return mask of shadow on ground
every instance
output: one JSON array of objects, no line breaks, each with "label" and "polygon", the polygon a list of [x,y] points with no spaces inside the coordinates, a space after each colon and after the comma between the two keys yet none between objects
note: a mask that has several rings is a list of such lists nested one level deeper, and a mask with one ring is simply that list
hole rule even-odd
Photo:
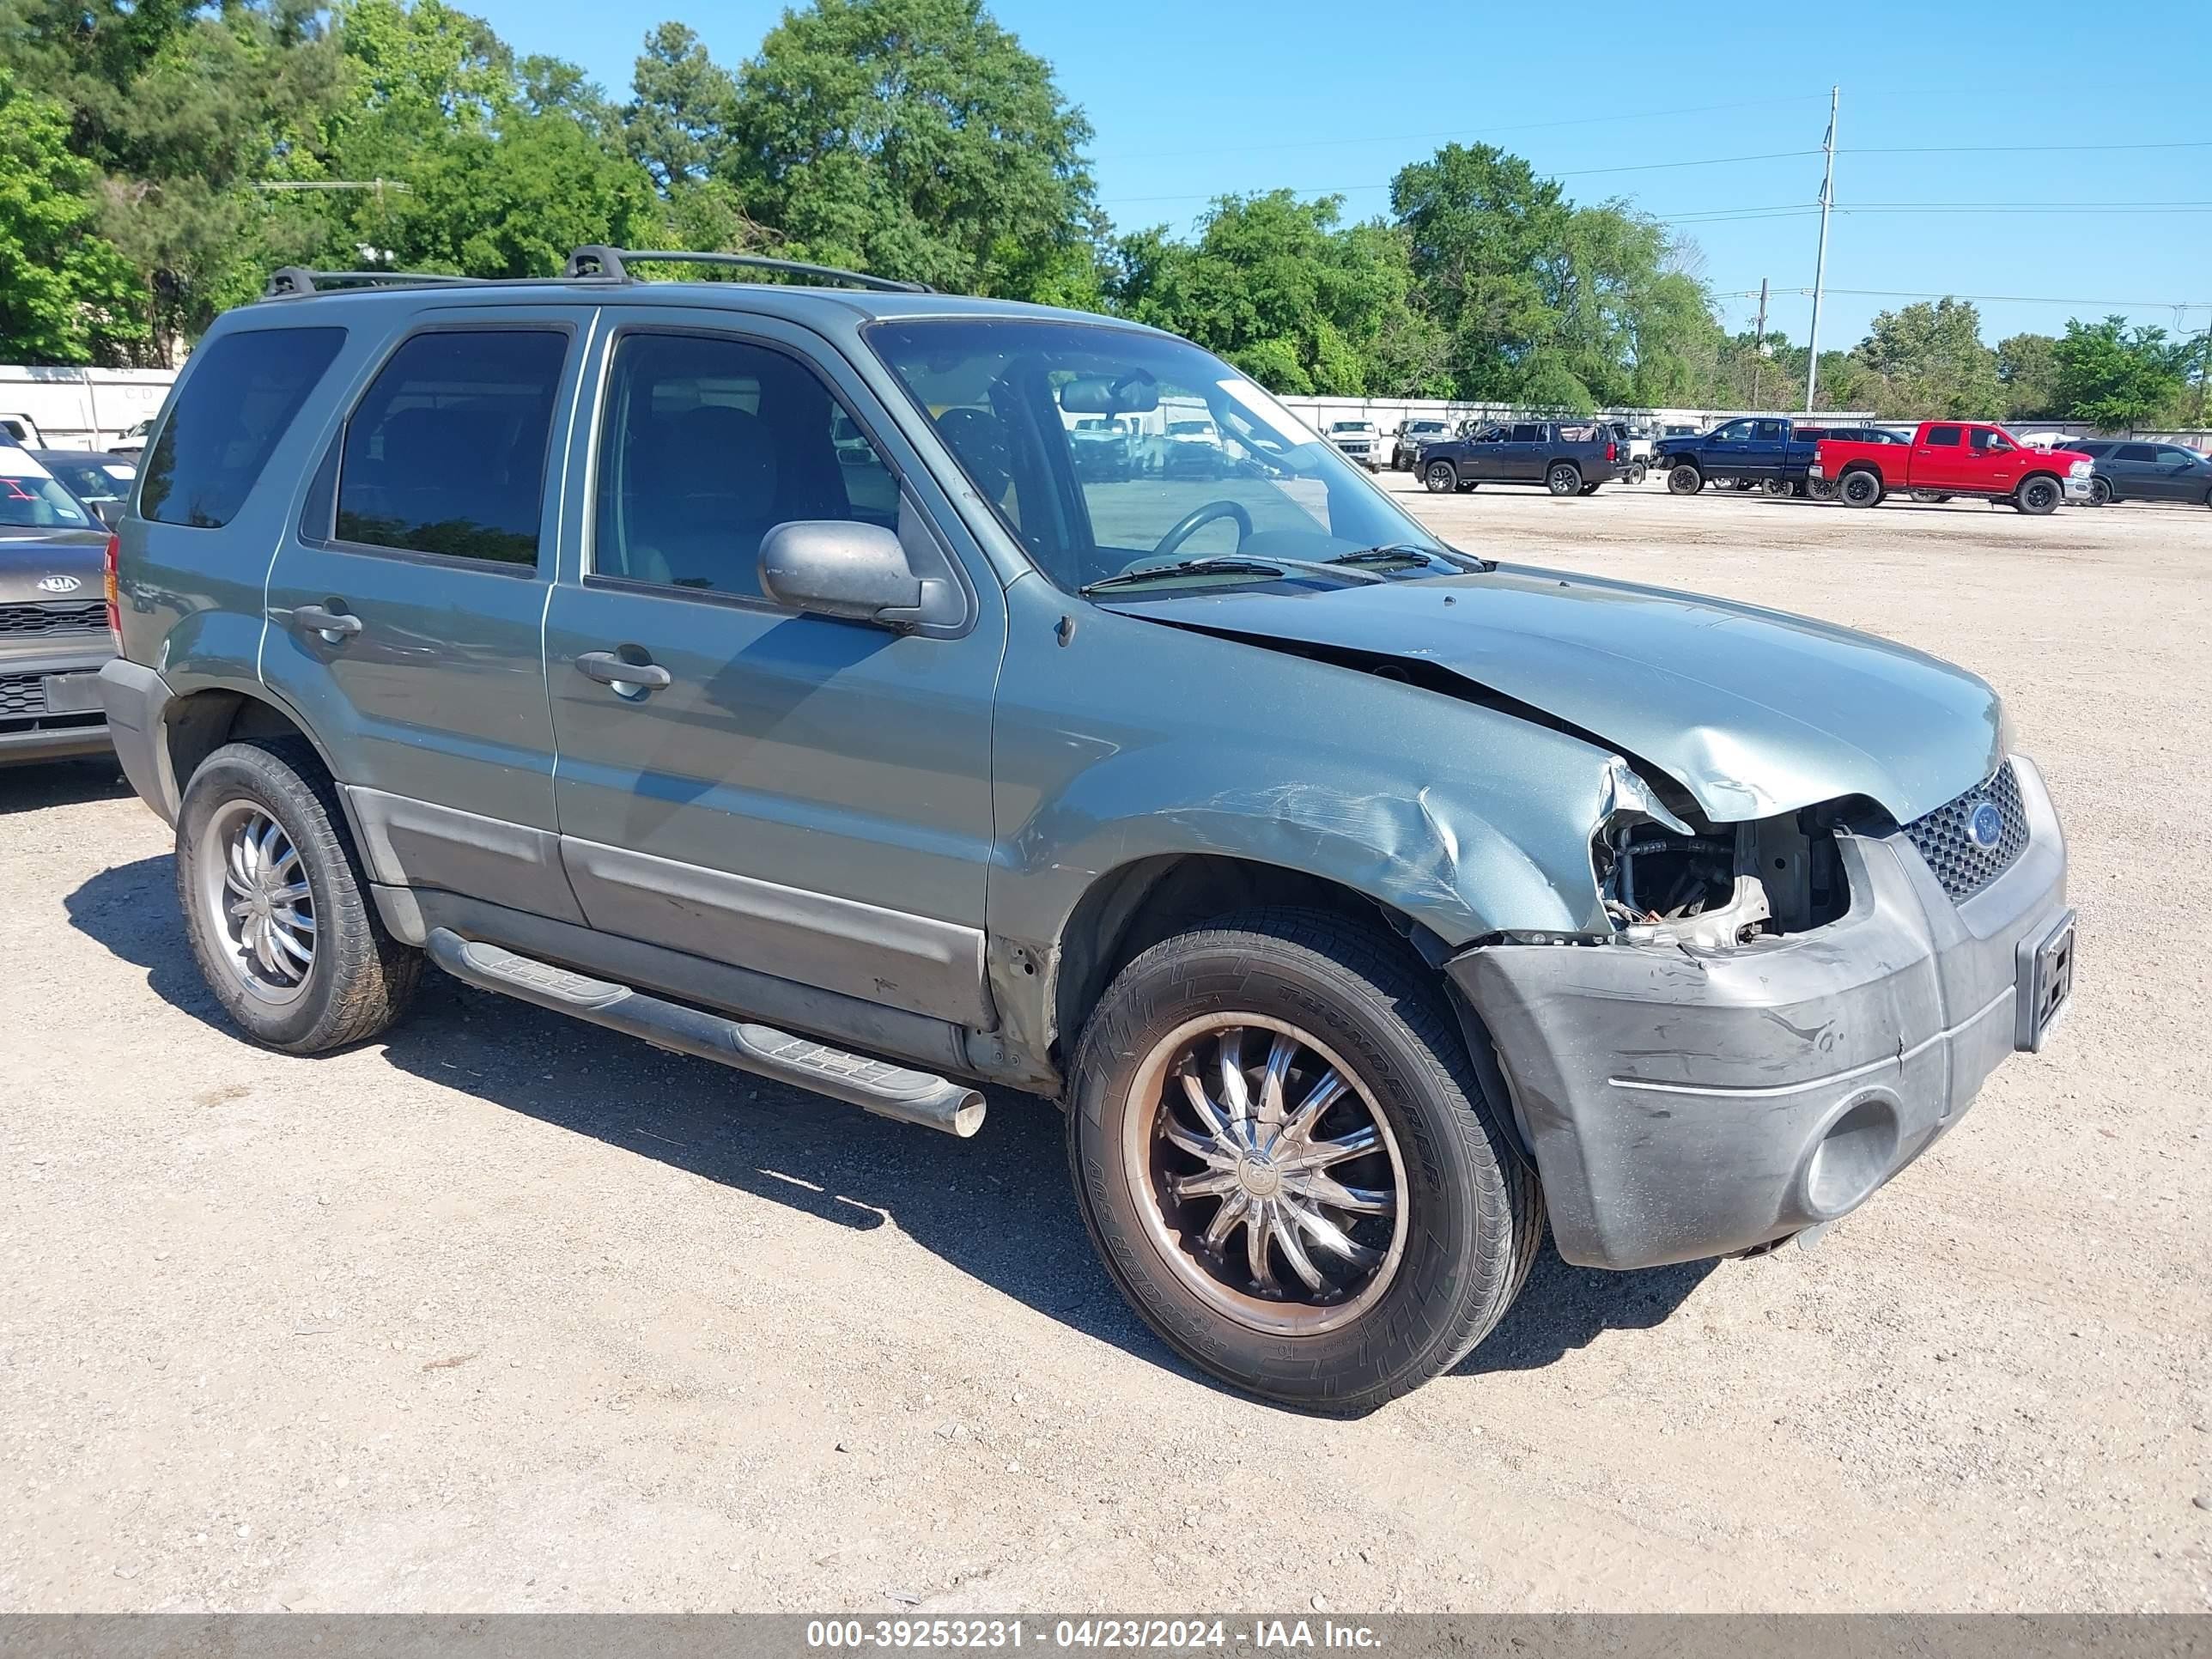
[{"label": "shadow on ground", "polygon": [[[384,1039],[383,1057],[402,1071],[856,1231],[891,1224],[960,1271],[1088,1335],[1216,1388],[1170,1352],[1129,1312],[1097,1264],[1071,1193],[1060,1115],[1049,1103],[1013,1091],[990,1090],[987,1124],[968,1142],[869,1116],[845,1104],[624,1039],[559,1014],[469,987],[430,969],[409,1016]],[[1713,1264],[1703,1263],[1633,1275],[1567,1267],[1547,1243],[1524,1294],[1493,1334],[1454,1375],[1539,1369],[1616,1329],[1650,1328],[1678,1306]],[[72,926],[145,972],[156,996],[218,1030],[232,1030],[194,964],[175,909],[173,860],[163,855],[102,871],[67,896]]]},{"label": "shadow on ground", "polygon": [[0,769],[0,817],[55,807],[130,797],[131,790],[112,755],[99,756]]}]

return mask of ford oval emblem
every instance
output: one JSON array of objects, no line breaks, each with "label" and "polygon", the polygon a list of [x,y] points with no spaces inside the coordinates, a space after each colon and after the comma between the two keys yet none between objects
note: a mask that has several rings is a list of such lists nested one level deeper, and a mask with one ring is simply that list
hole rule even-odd
[{"label": "ford oval emblem", "polygon": [[2002,813],[1994,804],[1985,801],[1976,805],[1970,817],[1967,827],[1969,836],[1976,847],[1985,851],[1996,849],[2002,839],[2004,825]]},{"label": "ford oval emblem", "polygon": [[67,574],[50,574],[39,580],[35,586],[40,592],[64,594],[76,592],[82,585],[79,578]]}]

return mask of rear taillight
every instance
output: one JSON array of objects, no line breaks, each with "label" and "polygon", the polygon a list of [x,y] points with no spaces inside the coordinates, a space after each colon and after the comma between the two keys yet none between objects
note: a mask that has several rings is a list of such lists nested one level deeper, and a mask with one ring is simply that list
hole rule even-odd
[{"label": "rear taillight", "polygon": [[1618,445],[1614,442],[1608,442],[1606,455],[1606,459],[1609,464],[1618,460]]},{"label": "rear taillight", "polygon": [[107,625],[116,638],[117,648],[120,649],[119,596],[119,536],[112,533],[106,545],[104,561],[104,591]]}]

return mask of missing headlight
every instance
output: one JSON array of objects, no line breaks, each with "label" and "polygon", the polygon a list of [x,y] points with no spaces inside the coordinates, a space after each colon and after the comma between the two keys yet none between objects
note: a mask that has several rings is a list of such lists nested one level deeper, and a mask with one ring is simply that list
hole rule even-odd
[{"label": "missing headlight", "polygon": [[1746,943],[1757,937],[1802,932],[1835,920],[1848,907],[1848,891],[1832,830],[1821,808],[1683,836],[1636,813],[1620,814],[1593,839],[1593,864],[1605,910],[1622,940],[1638,943],[1682,943],[1715,948]]}]

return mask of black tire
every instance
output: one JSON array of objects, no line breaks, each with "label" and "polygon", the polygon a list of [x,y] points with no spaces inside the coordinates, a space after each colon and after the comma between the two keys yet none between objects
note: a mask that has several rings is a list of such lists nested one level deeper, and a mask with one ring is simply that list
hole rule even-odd
[{"label": "black tire", "polygon": [[1449,493],[1462,487],[1455,465],[1449,460],[1439,459],[1427,463],[1423,471],[1423,480],[1425,487],[1432,493]]},{"label": "black tire", "polygon": [[1583,485],[1578,493],[1582,497],[1588,497],[1595,495],[1601,487],[1599,483],[1587,483]]},{"label": "black tire", "polygon": [[2022,514],[2033,516],[2046,515],[2055,511],[2062,498],[2062,488],[2056,479],[2046,475],[2036,475],[2024,481],[2014,500],[2014,507]]},{"label": "black tire", "polygon": [[1561,461],[1553,464],[1547,470],[1546,479],[1547,489],[1553,496],[1563,497],[1579,494],[1583,488],[1583,478],[1580,470],[1571,463]]},{"label": "black tire", "polygon": [[1883,487],[1878,475],[1870,471],[1863,469],[1846,473],[1838,483],[1838,495],[1845,506],[1855,508],[1869,508],[1877,505],[1883,497]]},{"label": "black tire", "polygon": [[[359,862],[334,787],[312,746],[300,738],[266,738],[228,744],[213,751],[194,771],[183,793],[176,829],[176,885],[193,955],[211,991],[234,1021],[255,1042],[292,1054],[318,1054],[359,1043],[381,1032],[403,1012],[420,978],[422,955],[391,937],[364,889]],[[204,881],[222,882],[222,870],[210,871],[204,859],[217,855],[207,830],[215,817],[244,801],[276,822],[300,856],[315,923],[313,957],[295,1000],[277,1005],[256,997],[234,963],[233,941],[216,934],[202,892]]]},{"label": "black tire", "polygon": [[[2089,505],[2095,507],[2106,507],[2112,504],[2113,495],[2110,482],[2101,477],[2093,477],[2090,487]],[[2212,494],[2208,494],[2208,504],[2212,504]]]},{"label": "black tire", "polygon": [[1647,476],[1647,468],[1644,463],[1638,461],[1632,465],[1626,481],[1632,485],[1640,485],[1644,482]]},{"label": "black tire", "polygon": [[[1164,1341],[1193,1364],[1241,1389],[1288,1406],[1339,1415],[1368,1412],[1450,1368],[1495,1327],[1522,1286],[1542,1237],[1543,1213],[1538,1179],[1513,1148],[1480,1083],[1440,985],[1398,941],[1326,913],[1273,908],[1240,913],[1152,946],[1118,974],[1085,1023],[1070,1076],[1067,1145],[1079,1204],[1101,1258],[1121,1292]],[[1136,1099],[1140,1073],[1193,1021],[1249,1015],[1293,1022],[1339,1056],[1395,1143],[1403,1177],[1402,1252],[1371,1305],[1328,1329],[1287,1334],[1260,1328],[1218,1309],[1188,1282],[1194,1253],[1158,1232],[1157,1200],[1130,1177],[1131,1146],[1140,1146],[1151,1101]]]},{"label": "black tire", "polygon": [[1705,482],[1702,473],[1695,465],[1685,463],[1672,466],[1667,475],[1667,489],[1671,495],[1686,495],[1699,493],[1704,488]]}]

